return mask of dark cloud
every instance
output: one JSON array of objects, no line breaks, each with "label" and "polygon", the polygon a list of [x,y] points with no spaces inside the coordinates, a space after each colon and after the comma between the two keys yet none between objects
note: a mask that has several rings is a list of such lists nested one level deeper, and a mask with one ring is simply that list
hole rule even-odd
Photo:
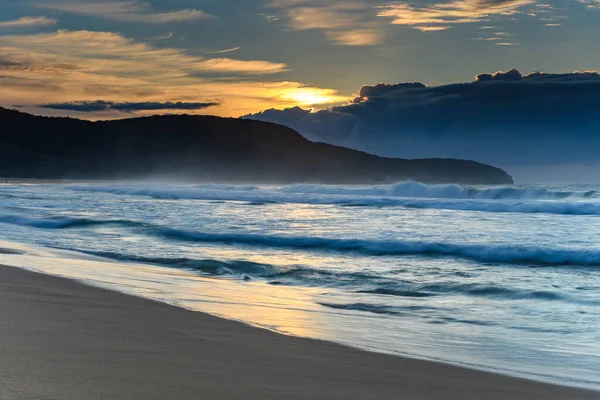
[{"label": "dark cloud", "polygon": [[37,79],[16,77],[9,75],[0,75],[0,86],[4,89],[14,89],[26,91],[33,91],[31,90],[51,92],[56,93],[61,92],[65,89],[60,85],[42,81]]},{"label": "dark cloud", "polygon": [[21,68],[25,66],[25,64],[21,62],[19,62],[4,58],[0,58],[0,68]]},{"label": "dark cloud", "polygon": [[512,69],[506,72],[500,71],[493,74],[486,73],[478,75],[476,78],[476,82],[503,81],[518,81],[523,79],[521,72],[516,69]]},{"label": "dark cloud", "polygon": [[126,102],[120,103],[99,100],[97,101],[83,101],[63,103],[44,104],[36,106],[41,108],[72,111],[79,112],[94,112],[111,111],[111,110],[129,113],[140,111],[178,110],[198,110],[220,105],[218,103],[178,102]]},{"label": "dark cloud", "polygon": [[95,84],[89,84],[83,88],[83,92],[90,97],[100,97],[98,98],[107,97],[129,96],[142,97],[159,97],[165,95],[165,91],[161,89],[152,87],[153,88],[143,87],[137,88],[123,87],[111,85]]},{"label": "dark cloud", "polygon": [[0,57],[0,69],[11,70],[44,71],[72,71],[80,69],[80,67],[76,65],[67,63],[37,63],[30,60],[12,59],[4,57]]},{"label": "dark cloud", "polygon": [[384,95],[388,93],[408,89],[421,89],[426,88],[425,84],[418,82],[411,83],[389,84],[382,83],[374,86],[363,86],[360,91],[358,99],[363,99],[378,96]]},{"label": "dark cloud", "polygon": [[503,81],[527,81],[527,83],[544,81],[547,82],[551,81],[556,82],[591,81],[594,80],[600,80],[600,74],[596,71],[574,72],[576,73],[557,74],[538,72],[531,73],[527,75],[523,76],[519,70],[515,69],[512,69],[508,71],[499,71],[493,74],[484,73],[477,76],[475,82]]},{"label": "dark cloud", "polygon": [[358,122],[358,118],[354,115],[342,112],[329,111],[314,113],[310,110],[305,110],[299,107],[295,107],[284,110],[269,109],[257,114],[249,115],[242,118],[261,120],[280,124],[292,127],[300,132],[309,139],[315,141],[324,141],[334,143],[344,140],[347,136],[351,134]]},{"label": "dark cloud", "polygon": [[285,124],[299,131],[312,140],[347,146],[384,155],[413,158],[422,157],[452,157],[472,159],[505,167],[552,166],[573,162],[600,163],[600,74],[593,72],[561,74],[535,73],[524,75],[517,70],[478,75],[473,82],[432,87],[418,83],[366,86],[361,89],[360,94],[351,104],[313,113],[297,109],[278,111],[272,110],[246,117]]}]

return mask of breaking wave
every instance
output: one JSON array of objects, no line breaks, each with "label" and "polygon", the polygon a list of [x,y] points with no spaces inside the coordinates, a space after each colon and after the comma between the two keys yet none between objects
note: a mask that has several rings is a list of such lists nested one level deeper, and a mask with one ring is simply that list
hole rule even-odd
[{"label": "breaking wave", "polygon": [[177,229],[129,220],[97,220],[86,218],[58,217],[44,218],[35,218],[11,215],[0,215],[0,223],[47,229],[71,229],[112,225],[132,229],[137,233],[150,237],[194,243],[216,243],[220,244],[295,249],[311,251],[331,251],[341,253],[355,253],[373,256],[392,256],[457,257],[485,263],[503,263],[566,266],[571,265],[600,266],[600,251],[575,248],[544,248],[531,246],[511,245],[461,244],[423,241],[351,239],[303,236],[283,236],[239,233],[209,233]]},{"label": "breaking wave", "polygon": [[152,187],[124,186],[72,186],[71,190],[82,191],[104,192],[115,194],[180,199],[202,199],[216,192],[249,192],[282,193],[362,196],[391,197],[428,198],[459,199],[484,199],[495,200],[502,199],[525,200],[551,200],[571,198],[593,198],[598,196],[597,192],[592,190],[566,191],[555,191],[547,189],[510,187],[473,188],[452,184],[429,185],[417,182],[409,181],[390,185],[360,186],[346,186],[315,184],[296,184],[282,187],[270,186],[230,185],[213,184],[156,186]]},{"label": "breaking wave", "polygon": [[319,237],[302,237],[233,233],[208,233],[182,230],[128,220],[97,220],[85,218],[33,218],[8,215],[0,216],[0,223],[4,223],[43,229],[69,229],[112,225],[135,229],[141,234],[173,240],[197,243],[212,243],[321,251],[350,252],[375,256],[396,256],[407,255],[430,256],[453,256],[481,262],[545,265],[584,265],[595,266],[600,265],[600,251],[574,248],[541,248],[526,246],[438,243],[438,242],[391,240],[346,239]]},{"label": "breaking wave", "polygon": [[259,187],[251,186],[214,185],[214,184],[145,187],[129,186],[72,186],[71,190],[107,193],[117,195],[139,196],[167,200],[203,200],[244,202],[246,205],[263,206],[280,203],[316,204],[371,207],[391,207],[424,208],[469,211],[526,213],[541,213],[579,215],[600,215],[600,200],[597,192],[588,190],[560,191],[541,189],[509,187],[489,188],[472,188],[455,185],[427,185],[415,182],[404,182],[393,185],[343,187],[330,185],[299,184],[282,187],[268,186]]},{"label": "breaking wave", "polygon": [[60,229],[81,228],[108,225],[113,225],[134,227],[147,226],[144,224],[128,220],[97,220],[86,218],[60,217],[44,218],[37,218],[14,215],[0,215],[0,223],[38,228],[41,229]]},{"label": "breaking wave", "polygon": [[432,256],[453,256],[469,259],[480,262],[528,264],[541,265],[600,265],[600,251],[572,248],[539,248],[527,246],[464,244],[459,244],[417,241],[344,239],[317,237],[296,237],[225,233],[220,234],[183,231],[167,228],[160,228],[156,233],[170,239],[195,242],[214,243],[312,250],[318,250],[342,252],[353,252],[367,255],[382,256],[409,255]]},{"label": "breaking wave", "polygon": [[419,198],[454,199],[513,200],[551,200],[571,198],[591,198],[598,194],[594,191],[573,191],[569,192],[527,188],[509,187],[498,187],[481,189],[471,188],[453,184],[428,185],[417,182],[409,181],[387,186],[355,187],[343,187],[327,185],[313,185],[308,184],[291,185],[280,190],[289,193],[305,193],[339,195],[348,195]]}]

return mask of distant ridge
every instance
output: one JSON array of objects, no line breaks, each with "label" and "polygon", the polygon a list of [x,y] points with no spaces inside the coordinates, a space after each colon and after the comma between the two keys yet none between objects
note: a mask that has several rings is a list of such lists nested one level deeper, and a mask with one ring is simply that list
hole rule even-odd
[{"label": "distant ridge", "polygon": [[472,161],[448,159],[424,159],[414,160],[385,158],[329,144],[310,142],[292,129],[272,123],[258,121],[207,116],[172,115],[94,122],[69,118],[40,117],[0,107],[0,176],[19,178],[62,179],[120,179],[175,178],[200,181],[259,182],[282,183],[307,182],[357,184],[362,183],[385,183],[409,179],[427,183],[512,184],[512,177],[501,169]]}]

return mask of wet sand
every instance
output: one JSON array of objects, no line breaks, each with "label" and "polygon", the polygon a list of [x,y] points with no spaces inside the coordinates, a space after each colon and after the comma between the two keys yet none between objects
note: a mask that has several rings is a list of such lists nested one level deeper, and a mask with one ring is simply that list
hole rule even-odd
[{"label": "wet sand", "polygon": [[62,400],[73,399],[126,399],[130,400],[171,399],[183,400],[190,399],[395,399],[497,400],[540,399],[600,399],[600,393],[524,380],[432,362],[366,352],[331,343],[281,335],[235,322],[115,292],[91,287],[72,281],[0,265],[0,399]]}]

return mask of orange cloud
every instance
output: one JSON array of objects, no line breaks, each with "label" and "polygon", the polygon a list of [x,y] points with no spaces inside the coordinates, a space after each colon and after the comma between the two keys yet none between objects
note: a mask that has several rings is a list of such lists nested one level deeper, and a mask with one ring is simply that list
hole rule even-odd
[{"label": "orange cloud", "polygon": [[446,30],[451,28],[447,26],[415,26],[414,29],[419,30],[424,32],[433,31],[441,31]]},{"label": "orange cloud", "polygon": [[[210,113],[226,116],[237,116],[259,111],[266,108],[284,108],[296,105],[312,105],[319,106],[345,102],[347,98],[337,94],[335,90],[306,86],[299,82],[279,81],[264,81],[267,77],[287,70],[286,64],[267,61],[248,61],[229,58],[217,58],[209,59],[190,55],[179,49],[165,48],[158,49],[111,32],[71,31],[60,30],[53,33],[0,36],[0,85],[3,89],[3,104],[8,105],[27,105],[89,101],[126,102],[174,102],[219,103],[216,107],[210,109]],[[215,72],[222,76],[214,78]]]},{"label": "orange cloud", "polygon": [[519,8],[535,3],[536,0],[459,0],[447,3],[441,3],[420,7],[407,3],[395,3],[379,7],[378,16],[383,17],[392,18],[392,24],[399,25],[419,26],[423,25],[425,26],[480,22],[491,16],[500,16],[513,15],[519,13]]},{"label": "orange cloud", "polygon": [[[29,35],[20,35],[0,37],[0,42],[15,45],[21,49],[35,52],[38,56],[43,55],[47,58],[56,58],[60,56],[64,61],[73,58],[80,59],[80,63],[88,70],[107,73],[119,73],[136,72],[137,76],[143,76],[149,74],[156,74],[159,70],[166,75],[173,73],[178,76],[182,72],[215,72],[249,74],[267,74],[285,72],[287,68],[286,64],[266,61],[248,61],[225,58],[206,59],[195,56],[190,56],[178,49],[156,49],[146,44],[129,39],[115,33],[88,31],[74,31],[60,30],[54,33]],[[140,68],[144,63],[147,68]]]},{"label": "orange cloud", "polygon": [[202,61],[197,64],[197,68],[203,71],[223,72],[240,73],[265,74],[270,74],[288,71],[287,65],[282,63],[275,63],[263,61],[244,61],[227,58],[216,58],[213,59]]}]

